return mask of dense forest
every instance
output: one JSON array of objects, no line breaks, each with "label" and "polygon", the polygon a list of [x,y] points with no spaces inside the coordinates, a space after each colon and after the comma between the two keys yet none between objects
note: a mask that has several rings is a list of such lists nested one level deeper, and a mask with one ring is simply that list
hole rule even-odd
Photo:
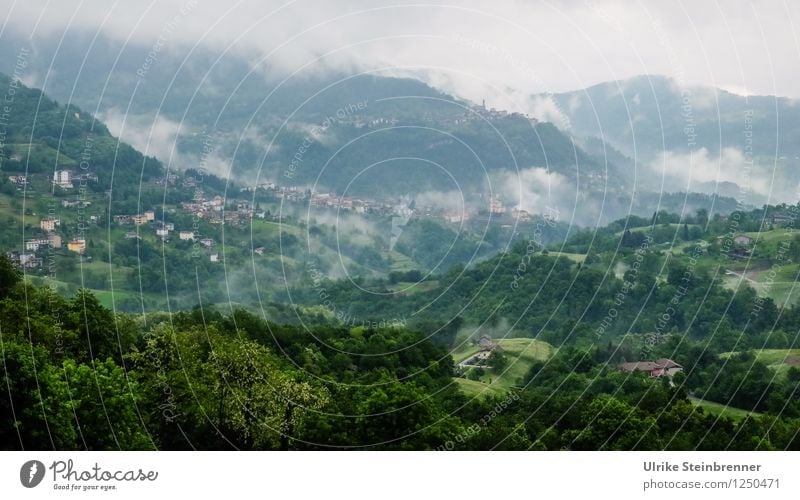
[{"label": "dense forest", "polygon": [[[782,205],[751,209],[714,196],[666,194],[668,205],[701,207],[678,215],[661,208],[650,216],[630,215],[603,227],[582,230],[535,216],[525,225],[458,226],[419,216],[409,218],[393,248],[391,215],[353,219],[299,209],[283,212],[283,200],[254,193],[249,201],[261,215],[240,224],[212,224],[180,208],[197,194],[225,196],[238,185],[190,168],[169,188],[162,164],[112,137],[104,125],[74,106],[62,106],[38,92],[0,77],[0,84],[18,89],[3,135],[3,171],[30,177],[20,184],[3,175],[0,184],[3,223],[0,242],[18,255],[50,208],[75,199],[76,191],[55,189],[50,181],[53,170],[69,169],[77,174],[79,200],[91,209],[58,212],[61,237],[85,236],[86,249],[80,255],[57,248],[38,257],[53,262],[22,274],[6,256],[0,256],[0,351],[5,392],[0,399],[0,447],[4,449],[355,449],[458,450],[800,449],[800,308],[792,292],[800,272],[800,239],[793,233],[799,207]],[[459,163],[466,184],[480,183],[484,161],[499,170],[519,160],[538,165],[546,156],[562,169],[579,162],[602,183],[602,167],[553,126],[513,114],[492,118],[513,144],[510,152],[482,120],[463,122],[464,107],[446,98],[424,119],[409,106],[387,103],[404,121],[390,130],[376,126],[370,142],[352,144],[346,156],[333,158],[326,175],[331,186],[358,176],[355,167],[418,148],[431,159]],[[429,173],[421,163],[409,160],[374,177],[364,177],[354,191],[450,188],[450,179]],[[138,213],[151,208],[158,223],[196,231],[212,241],[200,252],[194,241],[158,238],[151,226],[112,227],[113,216]],[[666,358],[684,368],[670,378],[620,370],[621,363]],[[376,104],[361,118],[350,117],[326,129],[342,143],[361,135],[365,119],[381,117]],[[301,130],[286,130],[280,155],[291,154],[306,137]],[[308,164],[321,164],[340,143],[321,144],[304,158]],[[502,347],[477,364],[467,363],[482,341]],[[423,127],[430,120],[449,123],[445,139]],[[380,93],[387,80],[368,79],[354,83]],[[474,157],[458,147],[460,141],[475,145],[482,153]],[[640,204],[661,207],[662,197],[651,193]],[[513,350],[526,343],[541,350],[536,356]],[[630,210],[621,193],[612,193],[608,200]],[[317,172],[300,169],[295,180],[313,179]],[[324,107],[309,116],[325,117]],[[390,80],[404,89],[410,82]],[[718,203],[726,210],[708,213]]]},{"label": "dense forest", "polygon": [[[278,325],[241,309],[224,314],[211,309],[143,316],[116,314],[100,305],[92,294],[84,290],[69,299],[25,283],[5,259],[0,264],[0,341],[8,396],[0,400],[0,446],[5,449],[304,449],[359,448],[402,449],[799,449],[800,407],[797,400],[800,373],[793,367],[780,382],[744,354],[727,365],[697,341],[670,340],[656,348],[663,353],[681,346],[678,358],[700,376],[675,376],[674,383],[619,371],[610,361],[624,355],[628,345],[608,343],[563,345],[549,361],[534,365],[514,390],[492,396],[468,397],[454,384],[455,367],[446,345],[428,331],[407,327],[347,327],[330,324],[309,327]],[[738,421],[702,412],[689,402],[688,392],[704,385],[764,413]],[[452,323],[439,327],[440,331],[457,329]]]}]

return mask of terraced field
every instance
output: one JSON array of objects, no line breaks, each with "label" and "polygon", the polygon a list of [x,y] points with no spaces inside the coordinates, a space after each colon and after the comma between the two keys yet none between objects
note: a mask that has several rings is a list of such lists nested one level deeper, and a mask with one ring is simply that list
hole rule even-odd
[{"label": "terraced field", "polygon": [[[794,366],[800,368],[800,349],[763,349],[752,351],[757,360],[765,364],[771,369],[776,371],[777,375],[782,376],[786,374],[790,367]],[[735,352],[721,353],[720,357],[724,359],[738,353]]]},{"label": "terraced field", "polygon": [[[499,374],[489,369],[478,381],[461,378],[455,379],[462,389],[468,395],[491,395],[501,393],[510,388],[518,386],[519,382],[527,373],[535,362],[547,360],[555,352],[555,348],[546,342],[528,338],[512,338],[496,340],[502,349],[509,364]],[[452,354],[455,361],[459,363],[469,358],[481,350],[476,344],[463,347]]]}]

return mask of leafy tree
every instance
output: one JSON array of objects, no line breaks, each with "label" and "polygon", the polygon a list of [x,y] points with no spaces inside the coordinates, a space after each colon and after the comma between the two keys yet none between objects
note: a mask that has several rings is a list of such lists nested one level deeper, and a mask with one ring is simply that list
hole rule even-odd
[{"label": "leafy tree", "polygon": [[0,255],[0,299],[8,295],[11,291],[21,279],[20,274],[6,255]]},{"label": "leafy tree", "polygon": [[655,428],[655,423],[651,417],[643,417],[636,409],[621,401],[609,396],[600,396],[589,404],[583,418],[587,423],[585,428],[568,434],[568,438],[573,436],[571,447],[575,449],[592,450],[628,450],[654,448],[658,448],[657,436],[650,430]]},{"label": "leafy tree", "polygon": [[63,364],[63,371],[60,375],[64,379],[66,390],[59,403],[67,406],[73,414],[80,447],[92,450],[140,450],[153,448],[153,443],[142,424],[137,412],[138,384],[129,378],[122,367],[117,365],[110,358],[103,362],[97,361],[90,365],[78,364],[73,360],[66,360]]}]

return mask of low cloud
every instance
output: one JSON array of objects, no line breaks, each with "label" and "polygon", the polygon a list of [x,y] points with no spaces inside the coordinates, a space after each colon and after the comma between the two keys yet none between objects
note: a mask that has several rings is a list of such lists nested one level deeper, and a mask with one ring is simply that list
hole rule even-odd
[{"label": "low cloud", "polygon": [[[155,157],[171,170],[183,170],[202,167],[205,171],[219,177],[228,178],[231,174],[231,164],[221,152],[222,143],[214,140],[209,150],[204,152],[190,153],[182,150],[179,143],[182,136],[200,134],[184,123],[179,123],[163,116],[139,115],[126,114],[115,107],[98,114],[98,118],[105,123],[111,133],[147,156]],[[240,138],[241,141],[249,141],[259,145],[264,144],[254,129],[248,128]]]},{"label": "low cloud", "polygon": [[787,2],[753,4],[747,0],[693,5],[690,10],[664,2],[646,1],[633,4],[619,0],[604,2],[485,2],[477,0],[418,2],[410,0],[365,0],[270,2],[247,0],[235,3],[168,0],[157,2],[108,2],[100,0],[30,0],[8,7],[8,30],[29,37],[61,36],[66,29],[93,34],[99,32],[125,42],[151,47],[156,43],[192,47],[195,43],[238,51],[256,60],[258,55],[267,56],[267,71],[291,72],[310,64],[315,68],[351,71],[385,68],[427,73],[429,81],[450,81],[447,89],[479,102],[486,87],[511,88],[530,94],[563,91],[642,74],[685,75],[686,84],[714,85],[723,81],[728,88],[742,88],[760,93],[797,96],[798,65],[787,63],[797,59],[793,28],[800,17],[800,6]]},{"label": "low cloud", "polygon": [[[723,148],[719,156],[713,156],[705,147],[688,153],[666,151],[649,165],[650,169],[659,174],[663,180],[664,191],[690,191],[731,195],[744,202],[761,203],[769,199],[772,203],[791,200],[794,193],[779,183],[774,183],[773,177],[779,176],[772,165],[763,165],[736,147]],[[729,186],[735,185],[736,189],[733,193],[728,187],[727,192],[722,192],[721,186]]]},{"label": "low cloud", "polygon": [[440,208],[449,211],[461,211],[467,208],[467,203],[464,193],[459,191],[428,191],[412,195],[418,209],[427,206]]},{"label": "low cloud", "polygon": [[[570,124],[569,119],[562,108],[558,104],[551,96],[531,96],[528,100],[529,105],[526,111],[531,116],[541,121],[551,122],[563,130],[570,129]],[[577,109],[581,102],[572,100],[569,104],[571,109]]]},{"label": "low cloud", "polygon": [[495,191],[507,205],[527,211],[533,214],[549,214],[552,209],[571,212],[574,208],[575,184],[562,174],[539,167],[533,167],[518,171],[505,171],[497,175],[493,187]]},{"label": "low cloud", "polygon": [[153,156],[159,159],[166,165],[177,152],[176,142],[181,132],[181,124],[161,116],[154,117],[143,115],[135,115],[127,114],[116,108],[111,108],[99,114],[98,118],[105,123],[112,135],[118,137],[139,151],[148,156]]}]

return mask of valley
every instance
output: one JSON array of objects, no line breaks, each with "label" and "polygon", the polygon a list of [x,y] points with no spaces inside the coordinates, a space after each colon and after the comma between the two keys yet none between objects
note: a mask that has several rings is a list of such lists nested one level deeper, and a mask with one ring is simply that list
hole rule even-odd
[{"label": "valley", "polygon": [[[94,115],[21,84],[3,133],[0,187],[0,319],[4,363],[13,367],[13,408],[26,407],[22,418],[0,428],[0,439],[34,448],[95,449],[367,449],[432,450],[457,441],[458,449],[575,450],[793,449],[797,447],[800,309],[794,285],[800,268],[799,204],[753,204],[714,192],[669,192],[637,183],[637,166],[622,143],[612,156],[598,156],[598,143],[531,116],[471,103],[411,79],[371,75],[349,79],[307,106],[300,98],[328,88],[332,77],[299,80],[277,93],[279,100],[252,117],[265,89],[244,82],[233,109],[215,97],[190,107],[190,132],[175,133],[172,152],[139,150],[111,133],[118,117],[93,101],[90,89],[77,89],[77,102],[101,110]],[[96,392],[113,418],[99,423]],[[65,391],[84,396],[56,406]],[[2,422],[13,422],[12,405],[5,405]],[[136,111],[146,116],[153,104],[143,100]],[[56,430],[46,436],[38,430],[47,423]],[[245,132],[251,117],[258,129]]]}]

